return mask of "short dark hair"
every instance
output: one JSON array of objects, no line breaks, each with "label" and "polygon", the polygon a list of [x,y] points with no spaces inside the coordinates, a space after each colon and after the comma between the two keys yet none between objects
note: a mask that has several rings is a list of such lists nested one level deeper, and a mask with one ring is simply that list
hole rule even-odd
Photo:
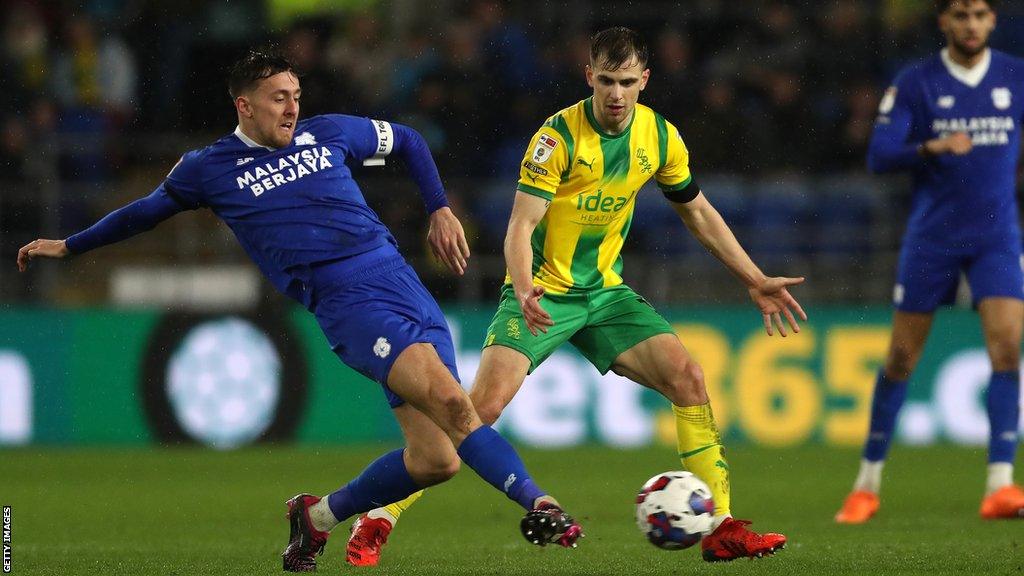
[{"label": "short dark hair", "polygon": [[603,64],[610,70],[617,70],[626,64],[635,56],[642,67],[646,66],[649,56],[649,49],[643,38],[634,30],[624,27],[613,27],[598,32],[592,37],[590,54],[592,63],[597,64],[598,58],[603,56]]},{"label": "short dark hair", "polygon": [[282,72],[293,71],[293,66],[276,45],[268,45],[262,47],[250,49],[245,56],[234,63],[230,69],[228,81],[228,90],[232,98],[236,98],[251,88],[261,80]]},{"label": "short dark hair", "polygon": [[[960,0],[936,0],[936,9],[938,14],[942,14],[948,10],[953,2],[960,1]],[[994,10],[996,8],[997,0],[982,0],[987,3],[990,8]],[[969,3],[977,0],[963,0]]]}]

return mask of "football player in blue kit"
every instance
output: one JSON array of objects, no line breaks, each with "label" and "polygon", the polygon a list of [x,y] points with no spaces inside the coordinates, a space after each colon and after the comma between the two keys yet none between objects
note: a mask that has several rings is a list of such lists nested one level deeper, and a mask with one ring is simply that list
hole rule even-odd
[{"label": "football player in blue kit", "polygon": [[878,510],[882,469],[911,373],[920,357],[937,307],[953,301],[962,272],[966,277],[979,316],[992,368],[986,399],[990,428],[987,481],[979,513],[985,519],[1024,517],[1024,490],[1013,482],[1013,467],[1018,439],[1020,404],[1020,350],[1024,315],[1021,237],[1015,193],[1021,122],[1024,118],[1024,61],[987,47],[988,39],[996,24],[995,0],[938,0],[938,22],[948,44],[938,55],[903,70],[885,93],[868,154],[868,165],[873,172],[911,171],[914,189],[911,213],[898,264],[892,336],[887,358],[875,384],[869,433],[855,486],[834,519],[841,523],[864,523]]},{"label": "football player in blue kit", "polygon": [[348,518],[451,478],[463,463],[528,511],[521,528],[529,541],[574,546],[581,527],[534,483],[514,449],[493,428],[482,424],[468,396],[459,383],[452,340],[443,313],[398,250],[393,236],[368,206],[345,161],[378,166],[391,154],[403,160],[418,187],[430,217],[428,239],[435,254],[453,271],[462,275],[469,253],[462,226],[450,210],[437,169],[423,138],[409,127],[367,118],[330,114],[299,121],[300,81],[289,62],[273,50],[253,50],[232,67],[228,84],[239,121],[236,130],[207,147],[186,153],[154,192],[111,213],[91,227],[64,240],[37,239],[20,249],[16,263],[23,271],[31,258],[77,255],[148,230],[179,212],[207,207],[228,225],[249,256],[275,287],[313,312],[333,349],[343,362],[381,385],[406,439],[406,447],[381,456],[349,483],[324,498],[302,493],[287,502],[291,535],[282,557],[285,571],[313,571],[331,529]]}]

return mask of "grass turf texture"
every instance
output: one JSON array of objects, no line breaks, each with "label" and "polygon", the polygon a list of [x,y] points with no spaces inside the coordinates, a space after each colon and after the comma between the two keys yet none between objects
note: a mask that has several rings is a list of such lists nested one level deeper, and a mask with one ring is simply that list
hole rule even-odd
[{"label": "grass turf texture", "polygon": [[[699,546],[679,552],[661,551],[646,543],[633,524],[634,493],[650,475],[679,466],[669,449],[622,451],[590,447],[565,451],[523,451],[533,475],[581,520],[588,535],[577,550],[531,547],[517,531],[521,510],[465,469],[451,482],[431,490],[401,519],[378,568],[357,570],[343,563],[348,521],[338,528],[320,560],[319,573],[446,574],[786,574],[1021,574],[1024,563],[1024,521],[983,522],[977,515],[984,468],[984,451],[944,447],[921,449],[898,448],[886,471],[883,508],[867,526],[837,526],[831,519],[855,476],[858,452],[817,447],[788,450],[730,449],[735,516],[752,519],[759,531],[781,531],[790,537],[787,549],[768,559],[708,565],[699,558]],[[13,506],[13,573],[40,575],[104,574],[183,575],[281,573],[280,553],[287,538],[284,500],[298,492],[328,493],[382,452],[382,448],[304,449],[271,447],[224,453],[195,449],[133,450],[0,450],[0,504]]]}]

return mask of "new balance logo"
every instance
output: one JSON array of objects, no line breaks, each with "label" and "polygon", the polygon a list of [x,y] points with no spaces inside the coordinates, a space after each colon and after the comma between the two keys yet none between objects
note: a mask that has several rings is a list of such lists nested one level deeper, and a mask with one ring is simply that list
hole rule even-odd
[{"label": "new balance logo", "polygon": [[510,488],[514,483],[518,479],[513,472],[507,478],[504,483],[504,491],[507,493]]},{"label": "new balance logo", "polygon": [[246,157],[244,158],[239,158],[236,163],[236,166],[241,166],[250,162],[254,160],[254,158],[252,157]]},{"label": "new balance logo", "polygon": [[295,146],[303,146],[314,145],[317,143],[315,137],[309,132],[303,132],[303,133],[295,137],[294,142]]}]

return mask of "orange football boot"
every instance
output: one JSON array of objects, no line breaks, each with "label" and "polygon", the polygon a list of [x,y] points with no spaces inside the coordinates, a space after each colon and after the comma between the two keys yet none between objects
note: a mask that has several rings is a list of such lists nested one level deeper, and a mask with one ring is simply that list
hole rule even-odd
[{"label": "orange football boot", "polygon": [[999,519],[1024,518],[1024,489],[1017,485],[1011,484],[999,489],[983,498],[979,512],[983,519]]},{"label": "orange football boot", "polygon": [[862,524],[867,522],[878,510],[880,506],[880,501],[878,495],[872,492],[861,490],[856,490],[849,494],[840,510],[834,518],[837,523],[848,524]]}]

